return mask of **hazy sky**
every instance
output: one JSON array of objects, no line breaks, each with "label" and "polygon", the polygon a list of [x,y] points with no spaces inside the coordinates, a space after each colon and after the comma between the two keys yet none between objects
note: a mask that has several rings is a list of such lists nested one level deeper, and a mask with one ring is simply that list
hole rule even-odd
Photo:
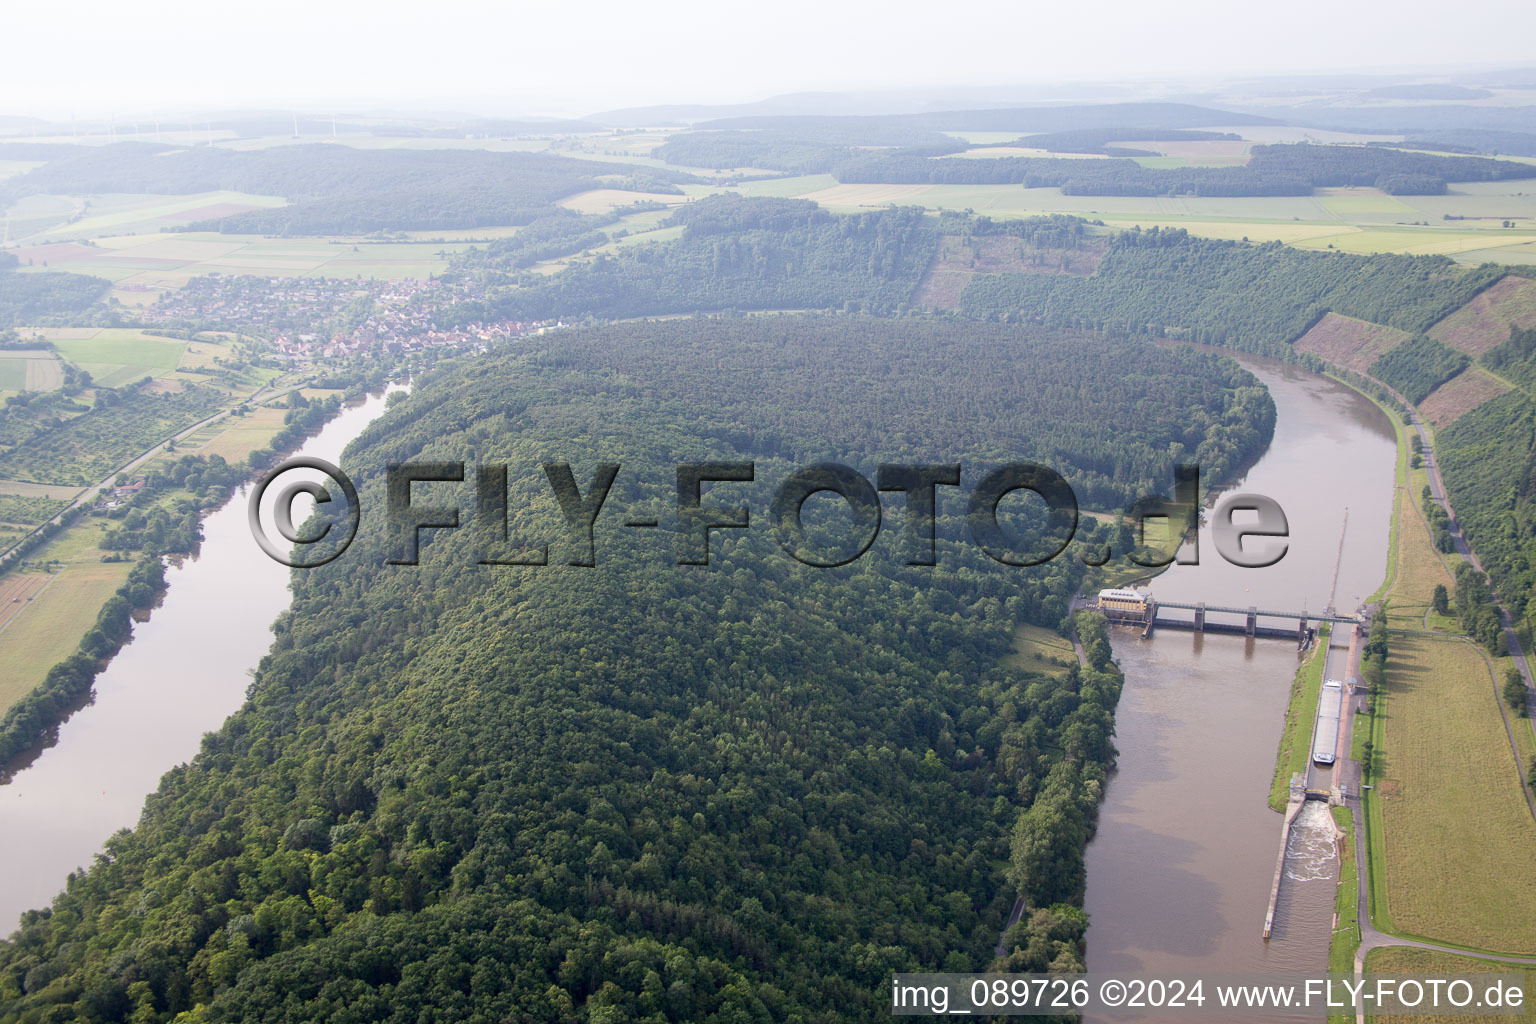
[{"label": "hazy sky", "polygon": [[658,102],[735,102],[798,90],[1025,83],[1307,72],[1434,69],[1457,65],[1536,64],[1536,3],[1525,0],[1448,4],[1441,0],[1296,0],[1262,3],[1251,0],[1052,0],[930,0],[924,3],[821,0],[702,0],[472,3],[464,0],[116,0],[34,4],[11,1],[0,16],[7,42],[0,66],[0,114],[134,113],[263,104],[312,107],[386,100],[417,107],[474,105],[482,111],[567,113]]}]

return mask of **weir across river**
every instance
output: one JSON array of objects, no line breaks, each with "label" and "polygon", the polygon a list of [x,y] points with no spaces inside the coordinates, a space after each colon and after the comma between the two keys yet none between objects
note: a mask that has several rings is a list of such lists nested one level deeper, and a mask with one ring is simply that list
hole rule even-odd
[{"label": "weir across river", "polygon": [[[1250,607],[1211,605],[1204,603],[1159,602],[1146,594],[1144,607],[1140,610],[1108,608],[1100,605],[1099,609],[1111,623],[1141,626],[1145,637],[1149,637],[1157,628],[1275,638],[1294,639],[1300,647],[1309,645],[1316,635],[1312,623],[1321,622],[1357,624],[1357,617],[1329,612],[1314,614],[1304,611],[1283,611]],[[1242,616],[1241,622],[1209,618],[1213,615]],[[1193,612],[1191,618],[1163,613],[1173,610]],[[1260,622],[1261,618],[1288,623],[1283,626]]]}]

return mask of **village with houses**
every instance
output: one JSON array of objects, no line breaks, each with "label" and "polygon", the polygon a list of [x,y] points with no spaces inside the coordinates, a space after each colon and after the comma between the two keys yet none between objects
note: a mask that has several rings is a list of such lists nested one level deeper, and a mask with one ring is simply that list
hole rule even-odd
[{"label": "village with houses", "polygon": [[397,279],[290,278],[212,273],[195,278],[142,313],[144,323],[227,331],[266,341],[273,355],[289,364],[354,355],[400,355],[436,348],[482,349],[495,342],[515,339],[562,325],[559,321],[499,320],[440,330],[434,315],[445,306],[484,298],[480,287],[472,281]]}]

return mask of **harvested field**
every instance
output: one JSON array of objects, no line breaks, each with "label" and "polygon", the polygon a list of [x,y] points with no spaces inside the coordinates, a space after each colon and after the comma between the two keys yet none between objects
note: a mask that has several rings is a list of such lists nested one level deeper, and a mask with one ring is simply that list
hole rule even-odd
[{"label": "harvested field", "polygon": [[1437,428],[1443,428],[1484,402],[1510,390],[1509,386],[1474,365],[1438,387],[1421,401],[1418,407],[1421,415]]},{"label": "harvested field", "polygon": [[58,485],[16,480],[0,480],[0,494],[25,497],[35,497],[71,501],[79,495],[82,489],[78,486]]},{"label": "harvested field", "polygon": [[1382,355],[1409,338],[1409,333],[1397,329],[1336,314],[1330,312],[1296,341],[1294,346],[1297,350],[1317,355],[1330,362],[1362,374],[1368,373],[1370,366]]},{"label": "harvested field", "polygon": [[967,272],[943,269],[932,266],[921,281],[913,296],[913,304],[920,307],[932,309],[958,309],[964,288],[973,275]]},{"label": "harvested field", "polygon": [[1394,636],[1388,665],[1382,741],[1375,750],[1382,766],[1377,785],[1387,900],[1391,920],[1402,932],[1455,944],[1521,955],[1536,952],[1536,880],[1527,868],[1536,830],[1520,782],[1525,766],[1518,763],[1500,714],[1496,684],[1477,648],[1469,643],[1416,636]]},{"label": "harvested field", "polygon": [[66,260],[87,259],[98,255],[99,251],[91,247],[70,242],[20,247],[11,251],[21,266],[49,264]]},{"label": "harvested field", "polygon": [[1529,328],[1536,325],[1536,280],[1511,275],[1505,277],[1475,297],[1463,307],[1432,327],[1428,333],[1434,338],[1473,356],[1480,355],[1508,340],[1511,327]]},{"label": "harvested field", "polygon": [[1107,246],[1107,238],[1089,238],[1079,249],[1042,248],[1011,235],[977,235],[968,237],[944,236],[927,273],[914,294],[914,303],[929,308],[958,308],[960,295],[971,276],[981,274],[1067,274],[1092,276]]},{"label": "harvested field", "polygon": [[17,572],[0,579],[0,628],[4,627],[10,620],[26,606],[27,602],[53,578],[51,575],[38,572]]},{"label": "harvested field", "polygon": [[231,216],[242,213],[265,208],[257,205],[226,202],[212,204],[194,208],[178,214],[175,218],[187,223]]}]

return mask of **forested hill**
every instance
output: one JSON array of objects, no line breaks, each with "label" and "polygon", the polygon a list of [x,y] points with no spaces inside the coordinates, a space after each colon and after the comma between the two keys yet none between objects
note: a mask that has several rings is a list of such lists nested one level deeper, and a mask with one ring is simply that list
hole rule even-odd
[{"label": "forested hill", "polygon": [[[1082,566],[1070,556],[1024,572],[992,562],[961,536],[958,499],[942,487],[937,567],[903,565],[897,509],[872,552],[845,569],[813,570],[788,559],[761,526],[768,492],[802,459],[962,461],[967,475],[1026,454],[1095,466],[1108,488],[1128,491],[1180,449],[1262,445],[1273,409],[1248,374],[1208,353],[978,324],[775,317],[625,325],[548,337],[542,351],[496,355],[432,376],[368,430],[351,454],[366,509],[382,509],[384,465],[413,458],[509,462],[511,536],[554,543],[545,569],[481,566],[472,529],[436,534],[415,567],[385,566],[384,515],[368,511],[354,547],[328,567],[295,577],[295,601],[242,709],[150,798],[142,824],[0,949],[0,1021],[739,1021],[886,1020],[892,970],[985,968],[1017,891],[1036,909],[1010,937],[1012,970],[1081,969],[1083,854],[1108,759],[1118,680],[1101,633],[1084,624],[1091,667],[1036,675],[1006,661],[1015,621],[1059,621]],[[753,528],[715,533],[711,567],[675,566],[669,536],[676,460],[756,460],[756,482],[712,485],[705,503],[752,506]],[[563,529],[538,463],[568,458],[584,494],[597,460],[624,464],[597,526],[596,568],[564,567]],[[1103,425],[1135,408],[1144,452],[1127,458],[1099,447]],[[475,501],[450,485],[430,485],[425,499]],[[650,512],[663,530],[625,530],[617,524]]]},{"label": "forested hill", "polygon": [[207,147],[184,150],[144,143],[122,143],[98,147],[71,147],[40,166],[0,184],[0,204],[36,193],[82,194],[123,193],[181,194],[223,190],[285,197],[291,205],[187,225],[190,230],[292,234],[361,233],[383,230],[458,228],[525,223],[550,209],[554,201],[584,190],[601,187],[677,193],[677,182],[696,180],[680,172],[588,161],[541,153],[503,153],[473,150],[366,150],[332,144],[298,144],[246,151]]},{"label": "forested hill", "polygon": [[832,215],[811,201],[723,196],[708,197],[680,208],[667,223],[685,227],[682,239],[605,253],[549,277],[530,275],[517,287],[502,289],[486,302],[461,305],[439,316],[440,325],[507,318],[530,319],[592,315],[616,318],[699,311],[845,308],[893,314],[907,302],[931,260],[939,239],[936,221],[914,207],[843,216]]},{"label": "forested hill", "polygon": [[1061,274],[1014,274],[974,275],[961,294],[960,308],[973,316],[1034,319],[1050,324],[1092,327],[1127,332],[1173,333],[1200,341],[1277,354],[1328,311],[1421,333],[1506,273],[1497,266],[1463,270],[1443,256],[1363,255],[1299,250],[1276,242],[1260,245],[1198,238],[1179,228],[1116,233],[1092,277]]}]

